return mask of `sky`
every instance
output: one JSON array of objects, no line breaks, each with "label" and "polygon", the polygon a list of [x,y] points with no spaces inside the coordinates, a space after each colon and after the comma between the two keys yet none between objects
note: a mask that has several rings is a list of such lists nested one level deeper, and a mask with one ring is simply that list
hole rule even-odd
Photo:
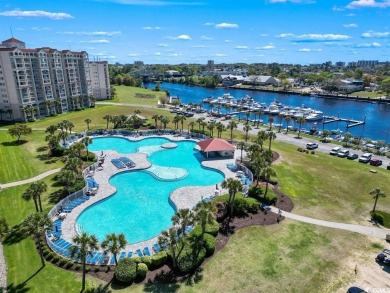
[{"label": "sky", "polygon": [[112,63],[131,63],[142,60],[145,64],[174,64],[187,63],[206,64],[208,60],[213,60],[217,63],[263,63],[316,64],[326,62],[369,60],[390,61],[390,0],[208,0],[42,0],[38,1],[24,0],[0,0],[0,39],[5,40],[12,36],[25,42],[28,48],[50,47],[62,50],[87,51],[91,60],[102,60]]}]

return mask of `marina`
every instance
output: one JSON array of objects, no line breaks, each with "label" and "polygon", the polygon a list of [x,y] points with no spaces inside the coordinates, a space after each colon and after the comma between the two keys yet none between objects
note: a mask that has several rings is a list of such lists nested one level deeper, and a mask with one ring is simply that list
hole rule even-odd
[{"label": "marina", "polygon": [[[271,116],[277,122],[286,127],[287,123],[286,119],[280,119],[279,115],[281,111],[275,107],[270,111],[271,103],[275,102],[290,107],[290,111],[286,116],[295,117],[301,115],[293,112],[294,108],[298,108],[303,106],[319,112],[305,115],[305,122],[302,127],[309,129],[318,124],[318,128],[331,130],[340,128],[349,132],[356,136],[363,138],[370,138],[374,140],[384,140],[389,142],[390,136],[390,105],[382,103],[373,103],[343,99],[330,98],[328,97],[305,96],[294,94],[283,94],[271,92],[263,92],[250,90],[218,88],[213,89],[170,83],[163,83],[162,88],[168,90],[171,95],[178,96],[183,104],[202,104],[202,108],[207,111],[211,111],[212,115],[220,115],[222,114],[235,115],[240,119],[246,119],[249,112],[248,121],[261,120],[268,124],[268,120]],[[231,103],[217,104],[218,97],[222,97],[227,93],[236,100],[241,100],[249,95],[256,104],[252,104],[258,109],[243,108],[249,106],[244,103],[240,103],[241,107],[236,106],[232,108]],[[293,127],[298,127],[299,123],[297,123],[295,118],[292,118],[287,124]],[[324,116],[337,118],[328,123],[322,123]],[[205,102],[207,97],[209,101],[216,100],[213,104]],[[148,84],[148,87],[153,87],[155,84]],[[365,121],[365,123],[354,124]]]}]

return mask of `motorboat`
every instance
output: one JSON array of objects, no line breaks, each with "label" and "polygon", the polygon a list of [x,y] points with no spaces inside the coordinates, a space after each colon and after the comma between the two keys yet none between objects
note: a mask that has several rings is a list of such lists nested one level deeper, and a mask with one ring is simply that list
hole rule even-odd
[{"label": "motorboat", "polygon": [[313,112],[304,118],[308,121],[313,121],[322,120],[323,118],[323,112],[319,111],[313,111]]}]

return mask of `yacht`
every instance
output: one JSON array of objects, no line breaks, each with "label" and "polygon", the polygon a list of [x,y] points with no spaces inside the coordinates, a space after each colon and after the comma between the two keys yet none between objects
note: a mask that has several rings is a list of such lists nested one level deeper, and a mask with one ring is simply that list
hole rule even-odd
[{"label": "yacht", "polygon": [[322,120],[323,118],[323,112],[319,111],[314,111],[306,117],[304,118],[308,121],[313,121]]}]

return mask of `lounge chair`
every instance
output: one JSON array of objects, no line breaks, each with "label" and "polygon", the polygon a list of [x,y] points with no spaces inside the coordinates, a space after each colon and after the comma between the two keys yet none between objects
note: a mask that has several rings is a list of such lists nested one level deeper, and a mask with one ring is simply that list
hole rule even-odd
[{"label": "lounge chair", "polygon": [[151,255],[148,247],[144,247],[143,251],[145,256],[150,256]]},{"label": "lounge chair", "polygon": [[118,259],[121,259],[125,257],[126,256],[126,252],[124,251],[122,252],[121,252]]},{"label": "lounge chair", "polygon": [[127,256],[127,258],[131,258],[133,256],[133,252],[131,251],[130,251]]},{"label": "lounge chair", "polygon": [[154,245],[153,243],[153,249],[155,253],[157,253],[161,251],[161,248],[159,244],[155,243]]},{"label": "lounge chair", "polygon": [[136,252],[136,254],[140,257],[144,256],[143,255],[140,249],[137,249]]}]

